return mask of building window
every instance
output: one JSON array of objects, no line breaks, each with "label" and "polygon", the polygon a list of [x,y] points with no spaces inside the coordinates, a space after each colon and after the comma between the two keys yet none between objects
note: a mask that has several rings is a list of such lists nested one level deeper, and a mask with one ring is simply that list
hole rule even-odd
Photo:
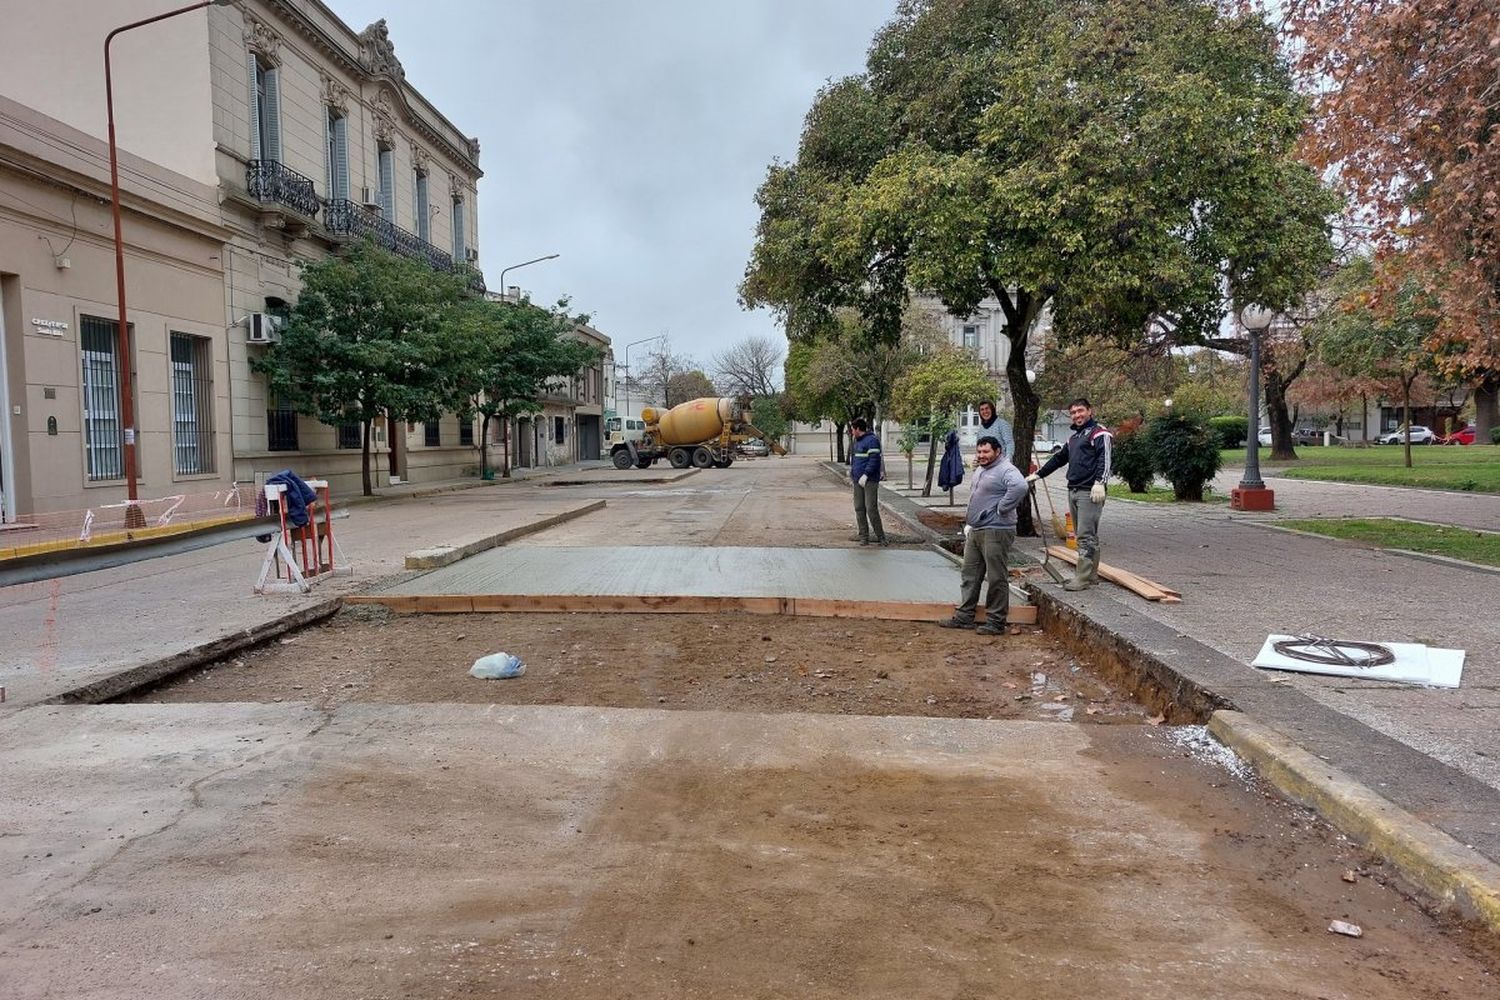
[{"label": "building window", "polygon": [[262,57],[252,52],[249,60],[251,91],[250,108],[251,158],[256,160],[281,161],[281,146],[279,83],[279,71]]},{"label": "building window", "polygon": [[561,445],[565,443],[565,419],[561,416],[554,416],[554,443]]},{"label": "building window", "polygon": [[455,262],[461,264],[465,262],[465,253],[466,249],[464,205],[463,199],[459,197],[454,197],[452,203],[453,247],[453,257]]},{"label": "building window", "polygon": [[976,352],[979,350],[980,339],[979,338],[979,329],[978,325],[968,324],[963,326],[962,333],[964,349]]},{"label": "building window", "polygon": [[358,420],[341,422],[337,427],[337,448],[342,449],[362,449],[362,425]]},{"label": "building window", "polygon": [[173,332],[170,336],[170,357],[172,377],[173,437],[174,471],[175,475],[193,475],[214,473],[215,469],[213,426],[212,350],[210,339]]},{"label": "building window", "polygon": [[394,162],[394,150],[388,146],[381,145],[378,151],[379,204],[385,219],[395,223]]},{"label": "building window", "polygon": [[298,451],[298,416],[295,410],[283,401],[272,399],[267,406],[267,451]]},{"label": "building window", "polygon": [[326,121],[327,159],[327,179],[328,197],[332,200],[347,200],[349,196],[348,139],[348,125],[347,118],[331,108],[328,108]]},{"label": "building window", "polygon": [[418,169],[415,173],[415,214],[417,235],[425,242],[431,243],[431,227],[429,203],[428,174]]},{"label": "building window", "polygon": [[86,467],[87,480],[96,482],[120,479],[124,476],[124,442],[119,390],[119,354],[116,322],[84,316],[80,322]]},{"label": "building window", "polygon": [[428,421],[424,423],[424,444],[428,447],[439,447],[441,443],[440,425],[439,421]]},{"label": "building window", "polygon": [[475,442],[475,435],[473,417],[460,421],[459,432],[459,444],[462,446],[473,446]]}]

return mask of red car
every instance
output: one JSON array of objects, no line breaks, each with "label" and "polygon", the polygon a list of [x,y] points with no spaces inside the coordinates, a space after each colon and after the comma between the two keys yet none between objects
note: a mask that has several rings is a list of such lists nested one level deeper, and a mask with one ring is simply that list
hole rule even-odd
[{"label": "red car", "polygon": [[1474,445],[1476,438],[1476,430],[1475,425],[1471,423],[1447,436],[1443,443],[1449,445]]}]

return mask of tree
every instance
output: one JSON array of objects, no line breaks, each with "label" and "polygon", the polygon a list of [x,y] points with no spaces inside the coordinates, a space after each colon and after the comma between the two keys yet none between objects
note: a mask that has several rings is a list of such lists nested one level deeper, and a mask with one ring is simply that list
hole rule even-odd
[{"label": "tree", "polygon": [[693,368],[691,359],[673,352],[669,338],[663,336],[640,364],[638,377],[634,371],[630,373],[642,387],[655,398],[662,400],[665,409],[675,404],[671,401],[670,385],[673,378]]},{"label": "tree", "polygon": [[1427,345],[1439,320],[1439,305],[1414,276],[1405,283],[1393,310],[1375,304],[1376,273],[1373,261],[1360,257],[1343,270],[1332,286],[1336,297],[1332,306],[1318,320],[1323,330],[1320,348],[1323,359],[1349,377],[1395,383],[1402,397],[1405,434],[1405,467],[1412,466],[1410,431],[1413,387],[1421,376],[1433,369],[1434,359]]},{"label": "tree", "polygon": [[[488,476],[488,430],[491,420],[499,420],[507,430],[513,417],[542,412],[541,397],[552,380],[573,377],[598,362],[601,351],[571,336],[576,327],[587,322],[587,317],[568,314],[565,302],[548,311],[527,301],[505,302],[473,300],[458,308],[454,325],[464,363],[460,366],[456,388],[462,413],[480,413],[481,476]],[[509,438],[501,475],[510,476]]]},{"label": "tree", "polygon": [[938,442],[937,423],[941,421],[950,427],[957,412],[977,399],[983,399],[992,387],[984,366],[965,351],[948,345],[926,357],[899,378],[893,389],[893,412],[904,424],[925,420],[932,421],[931,436],[923,496],[930,496]]},{"label": "tree", "polygon": [[665,406],[669,408],[691,400],[706,397],[715,397],[720,394],[710,379],[700,370],[694,369],[675,373],[668,379],[664,401]]},{"label": "tree", "polygon": [[778,391],[777,378],[783,363],[783,350],[773,339],[763,336],[751,336],[740,341],[727,351],[713,357],[712,367],[716,384],[725,394],[738,397],[747,396],[753,399],[773,396]]},{"label": "tree", "polygon": [[1224,14],[1200,0],[905,0],[872,44],[865,73],[825,86],[807,116],[796,162],[772,165],[756,197],[762,213],[741,294],[744,305],[770,307],[793,338],[818,335],[842,306],[857,309],[877,339],[892,341],[909,288],[933,292],[954,315],[968,315],[988,296],[998,300],[1010,349],[1006,375],[1016,414],[1017,464],[1026,467],[1040,400],[1027,371],[1028,342],[1049,306],[1059,336],[1110,335],[1132,343],[1154,326],[1168,328],[1181,343],[1216,333],[1227,298],[1284,309],[1299,301],[1331,254],[1328,219],[1340,205],[1313,172],[1290,156],[1306,115],[1268,27],[1255,16]]},{"label": "tree", "polygon": [[1386,261],[1404,257],[1419,266],[1440,305],[1431,343],[1445,374],[1475,384],[1476,422],[1483,439],[1500,418],[1500,86],[1500,4],[1481,0],[1287,0],[1288,25],[1301,53],[1297,67],[1307,90],[1315,95],[1316,116],[1304,146],[1318,167],[1333,169],[1362,210],[1378,255],[1372,304],[1394,315],[1401,311],[1408,266],[1385,267]]},{"label": "tree", "polygon": [[752,402],[752,424],[772,441],[780,442],[786,436],[788,424],[780,395],[756,397]]},{"label": "tree", "polygon": [[460,402],[455,378],[464,363],[451,327],[454,310],[465,297],[464,279],[387,252],[366,240],[351,247],[346,254],[307,264],[302,267],[302,289],[278,343],[250,366],[266,378],[269,390],[301,413],[333,425],[354,421],[360,423],[363,495],[373,495],[370,458],[371,424],[382,416],[396,422],[434,419]]}]

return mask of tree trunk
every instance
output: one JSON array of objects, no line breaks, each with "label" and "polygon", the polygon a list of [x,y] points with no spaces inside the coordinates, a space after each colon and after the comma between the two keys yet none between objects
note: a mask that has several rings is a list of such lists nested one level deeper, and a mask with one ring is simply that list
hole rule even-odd
[{"label": "tree trunk", "polygon": [[[1292,438],[1293,423],[1288,404],[1287,391],[1289,384],[1275,368],[1263,368],[1263,388],[1266,406],[1271,425],[1272,439],[1270,459],[1288,461],[1297,460]],[[1259,434],[1259,427],[1252,428],[1252,433]]]},{"label": "tree trunk", "polygon": [[1490,444],[1492,429],[1500,425],[1500,371],[1490,371],[1474,389],[1476,444]]},{"label": "tree trunk", "polygon": [[367,497],[373,495],[371,468],[371,450],[370,452],[372,419],[366,416],[362,421],[362,487],[363,495]]},{"label": "tree trunk", "polygon": [[836,461],[840,464],[847,464],[844,436],[846,425],[842,422],[835,422],[835,434],[837,441],[837,454]]},{"label": "tree trunk", "polygon": [[490,420],[490,414],[481,414],[480,437],[480,456],[481,460],[480,471],[480,480],[487,479],[488,464],[487,466],[488,427]]},{"label": "tree trunk", "polygon": [[[1026,351],[1031,326],[1036,313],[1040,311],[1040,303],[1035,310],[1030,308],[1029,296],[1019,292],[1017,296],[1018,313],[1014,318],[1008,313],[1004,332],[1011,345],[1006,367],[1007,382],[1014,405],[1015,454],[1012,459],[1014,465],[1024,474],[1029,473],[1040,402],[1040,398],[1032,386],[1026,370]],[[1038,533],[1029,504],[1022,504],[1017,510],[1019,537],[1034,537]]]},{"label": "tree trunk", "polygon": [[1362,392],[1360,396],[1362,407],[1361,411],[1362,421],[1362,443],[1369,444],[1369,411],[1368,394]]},{"label": "tree trunk", "polygon": [[510,432],[511,426],[511,421],[508,414],[501,414],[503,434],[503,451],[502,478],[509,478],[511,474]]},{"label": "tree trunk", "polygon": [[937,450],[937,433],[930,433],[930,443],[923,492],[922,497],[930,497],[932,490],[934,466]]},{"label": "tree trunk", "polygon": [[1413,380],[1403,379],[1402,385],[1403,389],[1404,454],[1404,464],[1406,468],[1412,468],[1411,437],[1411,389]]},{"label": "tree trunk", "polygon": [[907,452],[906,456],[908,464],[908,491],[913,489],[913,464],[914,452]]}]

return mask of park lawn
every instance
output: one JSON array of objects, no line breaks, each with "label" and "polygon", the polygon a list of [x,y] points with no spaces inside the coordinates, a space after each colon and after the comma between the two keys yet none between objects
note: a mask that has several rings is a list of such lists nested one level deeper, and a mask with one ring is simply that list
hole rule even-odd
[{"label": "park lawn", "polygon": [[1490,566],[1500,566],[1500,533],[1482,532],[1458,526],[1429,524],[1389,518],[1342,518],[1338,519],[1287,519],[1274,522],[1280,526],[1341,539],[1350,540],[1381,548],[1395,548],[1449,557]]},{"label": "park lawn", "polygon": [[[1177,503],[1171,488],[1153,484],[1143,494],[1130,491],[1120,484],[1110,486],[1109,497],[1151,503]],[[1204,503],[1223,503],[1228,501],[1228,497],[1205,487]]]},{"label": "park lawn", "polygon": [[[1283,477],[1351,483],[1419,487],[1500,494],[1500,446],[1490,445],[1458,446],[1412,446],[1413,468],[1403,467],[1403,447],[1374,445],[1367,448],[1318,447],[1297,448],[1298,460],[1294,462],[1272,462],[1267,459],[1268,449],[1261,449],[1262,473]],[[1243,467],[1245,449],[1221,451],[1224,468]]]}]

